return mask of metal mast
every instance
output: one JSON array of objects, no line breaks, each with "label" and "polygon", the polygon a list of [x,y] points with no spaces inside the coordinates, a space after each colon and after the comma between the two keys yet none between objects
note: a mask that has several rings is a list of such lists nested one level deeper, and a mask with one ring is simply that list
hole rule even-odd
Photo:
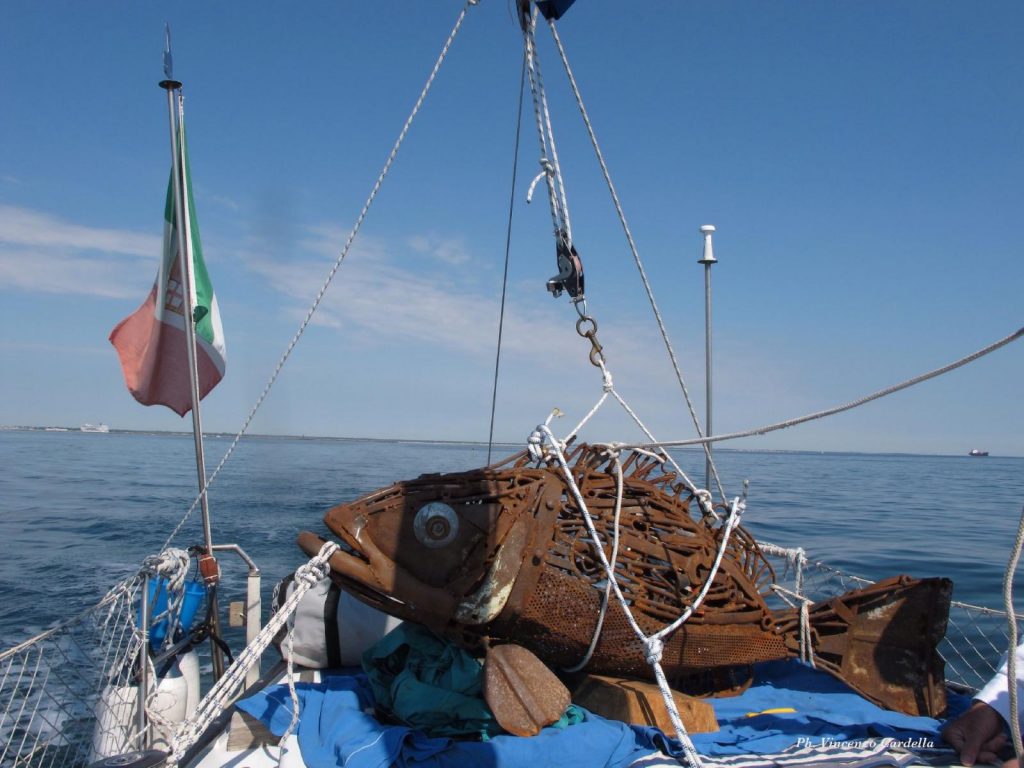
[{"label": "metal mast", "polygon": [[[194,276],[192,272],[186,229],[190,224],[186,185],[184,183],[184,131],[182,121],[183,108],[181,102],[182,83],[172,78],[172,63],[170,51],[170,33],[168,27],[166,48],[164,55],[164,71],[167,79],[160,81],[159,86],[167,91],[172,159],[173,190],[179,265],[182,278],[183,306],[191,392],[191,409],[197,471],[206,555],[213,557],[213,543],[206,484],[205,460],[203,447],[196,347],[194,310],[192,298],[195,292]],[[221,651],[212,637],[220,637],[219,615],[217,602],[216,585],[208,583],[208,594],[211,629],[211,653],[215,680],[219,679],[224,673],[224,662]],[[178,93],[178,110],[175,109],[175,93]]]},{"label": "metal mast", "polygon": [[[703,248],[703,257],[697,262],[704,265],[705,305],[705,343],[706,365],[706,409],[705,432],[706,436],[712,436],[712,335],[711,290],[711,266],[717,262],[713,254],[712,241],[712,235],[716,230],[713,225],[704,225],[699,228],[704,239]],[[711,489],[713,445],[709,442],[706,446],[706,461],[705,488]]]}]

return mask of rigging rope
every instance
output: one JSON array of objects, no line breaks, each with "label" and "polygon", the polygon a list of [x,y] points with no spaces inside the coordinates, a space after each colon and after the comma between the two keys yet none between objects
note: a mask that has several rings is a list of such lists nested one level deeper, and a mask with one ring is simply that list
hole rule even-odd
[{"label": "rigging rope", "polygon": [[[588,422],[603,406],[610,394],[617,401],[643,433],[655,444],[654,435],[616,390],[613,384],[612,377],[603,360],[599,360],[599,364],[603,378],[603,393],[596,403],[592,408],[568,435],[561,441],[563,445],[575,437]],[[713,510],[711,495],[707,490],[698,488],[674,458],[666,451],[660,449],[655,453],[637,449],[649,455],[655,455],[663,464],[668,463],[673,467],[686,488],[695,494],[703,513],[719,519],[717,513]]]},{"label": "rigging rope", "polygon": [[1024,336],[1024,326],[1009,335],[977,351],[946,365],[858,399],[846,404],[785,421],[749,430],[693,439],[666,441],[637,444],[621,443],[615,445],[620,448],[649,447],[675,447],[718,442],[765,434],[836,414],[852,409],[952,371],[984,356]]},{"label": "rigging rope", "polygon": [[439,55],[376,180],[339,255],[333,264],[300,325],[274,369],[268,381],[221,460],[207,481],[205,490],[198,495],[168,538],[162,549],[166,549],[204,497],[215,479],[232,454],[265,400],[289,357],[311,321],[335,275],[348,254],[355,239],[382,185],[413,122],[426,98],[470,7],[476,5],[479,0],[467,0],[445,42]]},{"label": "rigging rope", "polygon": [[[566,54],[553,20],[549,20],[549,27],[594,150],[625,236],[657,323],[660,332],[697,433],[700,438],[704,436],[698,417],[687,387],[674,349],[672,345],[641,259],[612,180],[606,163]],[[704,450],[722,501],[726,499],[725,491],[710,451],[705,444]]]},{"label": "rigging rope", "polygon": [[[538,11],[534,8],[530,21],[524,28],[524,37],[525,53],[541,155],[540,162],[542,170],[541,175],[545,178],[553,227],[556,237],[564,235],[570,245],[573,241],[564,184],[560,169],[549,110],[541,72],[540,62],[536,49],[535,29]],[[532,196],[532,189],[537,180],[536,178],[530,188]]]},{"label": "rigging rope", "polygon": [[526,60],[524,56],[521,71],[518,104],[516,112],[516,126],[509,207],[506,236],[503,276],[498,328],[497,345],[494,374],[488,443],[487,464],[491,464],[496,407],[496,403],[504,324],[508,279],[512,227],[522,122],[522,110],[524,97],[526,73]]}]

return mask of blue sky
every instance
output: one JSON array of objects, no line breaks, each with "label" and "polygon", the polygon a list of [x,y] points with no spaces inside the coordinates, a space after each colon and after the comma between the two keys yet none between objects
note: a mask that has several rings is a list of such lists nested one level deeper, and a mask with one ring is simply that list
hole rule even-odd
[{"label": "blue sky", "polygon": [[[1022,326],[1024,274],[1024,58],[1019,55],[1024,8],[1017,2],[775,3],[622,2],[580,0],[558,25],[690,388],[703,414],[703,290],[699,225],[715,224],[715,426],[718,433],[758,426],[842,403],[958,358]],[[101,421],[123,429],[189,429],[172,411],[138,406],[126,391],[108,333],[145,298],[156,272],[169,158],[166,104],[160,81],[164,21],[172,25],[175,73],[185,84],[194,188],[207,263],[221,306],[228,346],[228,375],[202,406],[207,429],[234,432],[248,413],[339,251],[462,3],[422,2],[198,3],[6,3],[0,13],[0,424],[67,425]],[[251,430],[260,433],[481,440],[487,436],[522,41],[506,0],[481,0],[467,20],[353,250]],[[693,433],[625,242],[546,30],[540,47],[576,241],[586,267],[589,300],[617,387],[660,438],[681,439]],[[539,166],[530,113],[524,115],[496,437],[519,442],[557,405],[565,431],[599,398],[602,384],[574,330],[575,310],[543,289],[556,267],[543,184],[529,206],[524,191]],[[735,447],[963,454],[972,447],[1024,456],[1024,342],[1018,342],[963,370],[832,420],[738,443]],[[585,434],[593,440],[633,440],[638,434],[609,405]]]}]

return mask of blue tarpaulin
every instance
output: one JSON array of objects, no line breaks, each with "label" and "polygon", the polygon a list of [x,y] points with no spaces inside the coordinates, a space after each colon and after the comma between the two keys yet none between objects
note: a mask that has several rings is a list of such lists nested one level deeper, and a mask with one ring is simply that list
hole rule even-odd
[{"label": "blue tarpaulin", "polygon": [[[537,737],[498,736],[486,742],[431,738],[405,726],[383,725],[373,717],[373,698],[368,681],[361,671],[326,674],[322,683],[297,685],[303,715],[297,732],[303,759],[311,768],[374,768],[395,764],[409,768],[454,768],[458,766],[557,768],[623,767],[656,749],[678,754],[677,746],[656,729],[626,725],[586,713],[584,721],[561,730],[546,727]],[[941,744],[938,734],[941,723],[933,718],[913,717],[881,709],[828,675],[791,661],[757,665],[754,685],[740,696],[712,700],[721,729],[716,733],[691,735],[700,754],[711,756],[776,754],[794,747],[870,742],[887,736],[906,746],[918,749]],[[274,734],[282,735],[291,717],[290,700],[285,686],[275,686],[239,703],[239,707],[264,722]],[[956,714],[969,702],[965,696],[951,699],[951,716]]]},{"label": "blue tarpaulin", "polygon": [[[353,671],[349,674],[327,675],[320,684],[296,684],[301,716],[297,736],[304,764],[312,768],[384,768],[393,764],[403,768],[510,768],[517,765],[532,768],[623,768],[653,751],[660,732],[652,729],[636,729],[586,713],[584,721],[563,729],[548,728],[531,738],[502,735],[483,741],[457,741],[449,738],[429,737],[408,727],[382,724],[372,716],[372,693],[365,674]],[[238,703],[238,707],[262,721],[276,736],[283,734],[291,718],[291,703],[287,686],[275,686]]]}]

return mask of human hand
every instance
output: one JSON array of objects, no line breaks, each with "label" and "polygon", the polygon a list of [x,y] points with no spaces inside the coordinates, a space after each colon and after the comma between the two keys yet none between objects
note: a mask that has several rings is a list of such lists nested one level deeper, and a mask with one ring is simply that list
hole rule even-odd
[{"label": "human hand", "polygon": [[[1001,763],[998,753],[1007,743],[1002,717],[990,706],[982,702],[975,702],[966,712],[945,726],[941,735],[957,752],[963,765],[972,766],[977,762],[996,764]],[[1016,758],[1006,762],[1002,768],[1018,768]]]}]

